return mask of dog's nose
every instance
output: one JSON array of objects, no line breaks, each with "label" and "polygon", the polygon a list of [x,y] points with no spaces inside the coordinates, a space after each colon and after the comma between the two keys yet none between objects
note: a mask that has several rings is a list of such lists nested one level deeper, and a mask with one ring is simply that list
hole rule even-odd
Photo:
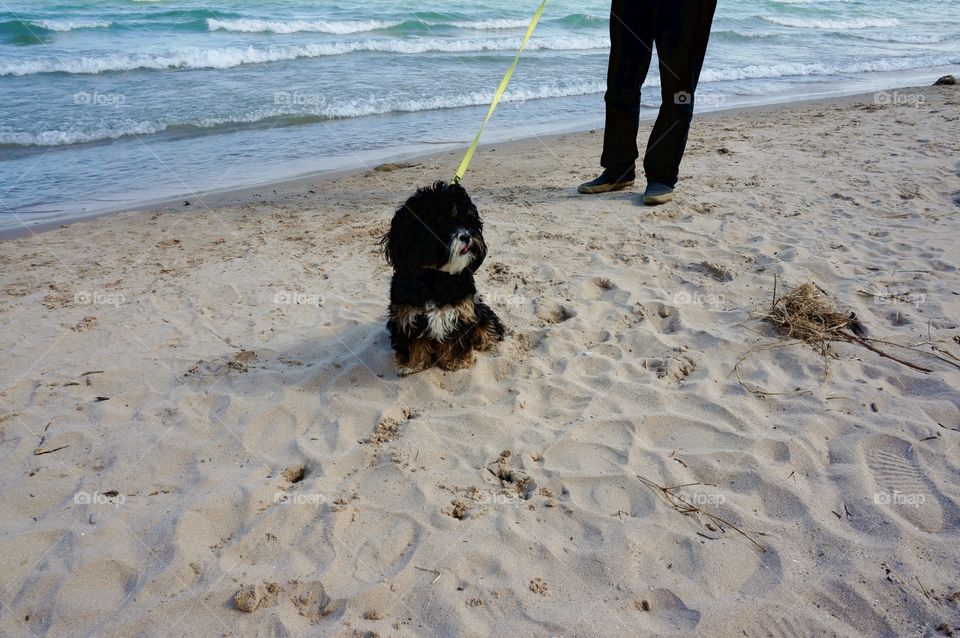
[{"label": "dog's nose", "polygon": [[469,243],[471,239],[471,237],[470,233],[466,232],[461,232],[459,235],[459,240],[465,243]]}]

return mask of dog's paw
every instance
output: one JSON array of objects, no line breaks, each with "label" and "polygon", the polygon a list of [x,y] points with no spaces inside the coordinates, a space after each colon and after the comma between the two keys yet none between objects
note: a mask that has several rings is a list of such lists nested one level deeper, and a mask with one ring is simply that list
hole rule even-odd
[{"label": "dog's paw", "polygon": [[486,351],[492,348],[496,343],[504,340],[506,329],[495,314],[492,319],[480,325],[474,334],[474,348],[478,351]]},{"label": "dog's paw", "polygon": [[394,361],[395,369],[399,377],[405,377],[428,369],[433,366],[433,361],[428,352],[422,350],[418,350],[418,356],[395,356]]},{"label": "dog's paw", "polygon": [[440,360],[438,363],[441,368],[448,371],[453,371],[465,369],[471,367],[475,360],[475,358],[472,353],[462,358],[455,358]]}]

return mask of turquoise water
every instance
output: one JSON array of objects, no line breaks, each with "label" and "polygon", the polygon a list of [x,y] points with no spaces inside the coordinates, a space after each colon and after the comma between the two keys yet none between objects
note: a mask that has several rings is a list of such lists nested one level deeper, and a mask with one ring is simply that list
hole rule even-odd
[{"label": "turquoise water", "polygon": [[[287,0],[198,2],[166,0],[109,0],[76,3],[6,0],[0,12],[0,227],[53,221],[195,191],[217,190],[314,171],[346,168],[464,144],[472,137],[493,91],[516,50],[536,0],[459,3],[359,1],[351,3]],[[698,99],[699,110],[927,83],[960,65],[960,1],[720,1]],[[609,1],[552,0],[489,130],[487,141],[591,127],[602,121]],[[659,101],[657,71],[652,70],[643,99],[652,114]]]}]

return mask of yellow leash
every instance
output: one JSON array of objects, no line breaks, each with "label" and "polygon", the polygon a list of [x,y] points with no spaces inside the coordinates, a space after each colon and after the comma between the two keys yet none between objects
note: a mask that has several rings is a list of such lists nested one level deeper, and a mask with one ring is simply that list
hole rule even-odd
[{"label": "yellow leash", "polygon": [[501,99],[516,67],[523,51],[532,35],[545,8],[547,0],[543,0],[533,16],[515,58],[500,83],[486,114],[485,118],[471,145],[468,149],[453,178],[453,183],[459,184],[465,173],[479,144],[484,129]]}]

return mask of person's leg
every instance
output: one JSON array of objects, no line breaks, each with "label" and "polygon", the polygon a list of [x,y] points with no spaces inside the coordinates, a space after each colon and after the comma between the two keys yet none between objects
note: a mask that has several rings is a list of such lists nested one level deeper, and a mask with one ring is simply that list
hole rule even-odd
[{"label": "person's leg", "polygon": [[610,19],[611,48],[608,65],[605,126],[601,163],[606,173],[618,179],[623,176],[632,176],[639,153],[636,142],[639,122],[641,87],[649,69],[652,53],[655,0],[613,0]]},{"label": "person's leg", "polygon": [[694,110],[695,93],[706,51],[717,0],[675,0],[664,4],[658,12],[655,38],[660,69],[662,104],[648,143],[644,159],[644,169],[648,182],[662,184],[672,189],[677,182],[680,164],[685,148]]}]

